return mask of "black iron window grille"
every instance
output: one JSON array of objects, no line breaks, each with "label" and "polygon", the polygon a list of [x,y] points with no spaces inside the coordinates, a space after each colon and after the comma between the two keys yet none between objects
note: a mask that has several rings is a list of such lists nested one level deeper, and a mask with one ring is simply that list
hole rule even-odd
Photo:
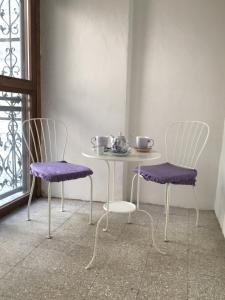
[{"label": "black iron window grille", "polygon": [[[21,124],[23,117],[24,94],[21,94],[1,91],[0,94],[0,199],[4,198],[17,192],[24,190],[24,185],[22,159],[22,145]],[[21,78],[24,76],[24,69],[23,38],[22,34],[23,30],[23,18],[21,18],[23,11],[23,0],[0,0],[0,74],[5,76]]]}]

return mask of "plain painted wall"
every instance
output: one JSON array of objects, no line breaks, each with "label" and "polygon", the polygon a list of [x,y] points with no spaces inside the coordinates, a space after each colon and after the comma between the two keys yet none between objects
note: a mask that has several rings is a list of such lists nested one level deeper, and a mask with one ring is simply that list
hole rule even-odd
[{"label": "plain painted wall", "polygon": [[[95,173],[94,180],[94,200],[105,200],[106,192],[106,169],[102,162],[95,162],[83,158],[80,153],[90,146],[89,140],[93,135],[115,133],[122,131],[127,132],[132,144],[136,135],[148,135],[155,139],[155,148],[164,153],[164,133],[167,126],[172,120],[183,120],[194,119],[207,121],[211,128],[209,143],[199,163],[198,191],[201,208],[212,209],[215,195],[219,154],[220,150],[225,106],[225,62],[224,58],[225,48],[225,1],[221,0],[129,0],[54,0],[45,1],[41,0],[41,18],[43,115],[64,120],[69,126],[70,139],[66,158],[71,161],[86,164],[92,167]],[[142,201],[163,204],[163,187],[159,185],[142,183]],[[68,183],[65,190],[67,197],[88,199],[87,181],[83,180]],[[172,204],[185,207],[193,205],[190,189],[182,187],[173,192]],[[118,169],[116,198],[118,199],[123,195],[128,198],[131,178],[127,181],[123,168],[119,164]],[[59,189],[55,188],[54,195],[59,195]],[[125,188],[123,192],[123,181]]]},{"label": "plain painted wall", "polygon": [[215,212],[218,219],[224,235],[225,237],[225,122],[224,124],[223,143],[222,149],[221,151],[219,167],[218,178],[217,188],[216,192],[215,205]]},{"label": "plain painted wall", "polygon": [[[115,0],[111,1],[99,0],[50,0],[41,2],[41,43],[42,65],[42,108],[43,116],[62,120],[67,124],[69,132],[69,142],[66,154],[66,161],[87,165],[94,170],[94,200],[106,200],[107,172],[105,162],[92,161],[82,157],[81,152],[90,149],[90,140],[92,136],[114,134],[125,131],[126,93],[127,61],[129,4],[128,0]],[[66,183],[65,190],[65,197],[87,199],[89,195],[88,183],[87,178]],[[118,172],[116,198],[122,197],[122,181],[123,175],[122,166],[118,165]],[[53,191],[53,196],[59,196],[60,186],[55,184]]]},{"label": "plain painted wall", "polygon": [[[172,0],[168,1],[162,0],[144,0],[134,1],[133,16],[133,38],[131,76],[130,129],[130,140],[133,141],[136,135],[147,135],[155,140],[155,146],[163,155],[161,161],[164,161],[164,133],[169,123],[178,120],[199,120],[206,121],[210,126],[211,131],[208,145],[199,162],[198,193],[201,208],[210,209],[214,208],[214,197],[216,189],[218,163],[221,145],[223,124],[225,108],[225,37],[224,33],[225,23],[225,0]],[[164,186],[142,182],[142,201],[162,204],[164,200]],[[194,201],[191,188],[186,187],[175,187],[172,191],[172,205],[187,207],[193,207]]]}]

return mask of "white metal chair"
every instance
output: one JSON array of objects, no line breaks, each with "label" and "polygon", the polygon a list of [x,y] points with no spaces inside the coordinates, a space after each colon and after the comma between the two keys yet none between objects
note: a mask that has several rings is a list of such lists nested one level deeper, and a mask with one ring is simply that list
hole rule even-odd
[{"label": "white metal chair", "polygon": [[167,235],[167,227],[169,219],[169,197],[171,184],[175,184],[188,185],[193,187],[195,201],[196,215],[196,226],[198,226],[199,218],[199,209],[197,201],[197,197],[195,187],[197,172],[196,167],[199,159],[206,145],[209,134],[209,125],[201,121],[181,121],[172,123],[168,128],[165,135],[166,159],[167,162],[163,164],[151,166],[142,166],[138,172],[137,168],[133,170],[135,174],[132,180],[131,193],[131,200],[132,202],[134,181],[137,176],[146,180],[163,184],[166,186],[165,195],[165,210],[166,216],[165,225],[164,240],[168,242]]},{"label": "white metal chair", "polygon": [[65,161],[64,160],[65,151],[67,144],[68,136],[68,132],[67,128],[63,122],[57,120],[45,118],[35,118],[33,119],[25,120],[22,125],[23,135],[24,140],[29,153],[30,172],[33,177],[31,187],[28,203],[28,221],[30,221],[30,206],[33,194],[35,183],[35,178],[38,177],[48,182],[48,238],[51,238],[51,183],[56,182],[61,182],[61,211],[64,212],[64,181],[87,177],[90,179],[90,210],[89,223],[92,224],[92,197],[93,191],[92,176],[93,172],[85,166],[71,164]]}]

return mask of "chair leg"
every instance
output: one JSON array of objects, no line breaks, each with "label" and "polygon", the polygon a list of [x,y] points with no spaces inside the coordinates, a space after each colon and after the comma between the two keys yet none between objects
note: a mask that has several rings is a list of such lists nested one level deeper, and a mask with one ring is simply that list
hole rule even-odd
[{"label": "chair leg", "polygon": [[167,184],[165,184],[165,188],[164,197],[165,201],[164,206],[164,213],[166,216],[166,212],[167,200]]},{"label": "chair leg", "polygon": [[49,181],[48,186],[48,234],[47,238],[50,239],[52,238],[51,233],[51,184]]},{"label": "chair leg", "polygon": [[166,242],[168,241],[167,236],[167,229],[169,218],[169,187],[170,187],[168,183],[166,185],[166,215],[165,228],[164,237],[164,241]]},{"label": "chair leg", "polygon": [[64,183],[62,180],[61,185],[61,211],[64,212],[65,211],[64,208]]},{"label": "chair leg", "polygon": [[146,214],[150,219],[151,225],[151,229],[152,243],[155,249],[160,253],[165,255],[166,253],[161,251],[156,244],[154,236],[154,222],[152,217],[151,214],[144,210],[137,210],[138,212],[142,212]]},{"label": "chair leg", "polygon": [[29,221],[31,220],[30,215],[30,206],[33,194],[35,183],[35,176],[33,176],[32,181],[32,183],[29,197],[27,209],[27,220]]},{"label": "chair leg", "polygon": [[91,266],[96,256],[97,250],[98,235],[99,231],[99,227],[101,222],[104,218],[106,216],[107,218],[108,212],[107,212],[103,214],[100,218],[97,223],[95,235],[95,239],[94,246],[93,255],[90,261],[86,267],[85,268],[85,269],[89,269]]},{"label": "chair leg", "polygon": [[195,223],[196,227],[198,227],[199,221],[199,213],[198,200],[196,191],[195,186],[193,186],[193,190],[195,202],[196,216],[196,225]]},{"label": "chair leg", "polygon": [[[132,181],[131,190],[130,198],[130,202],[133,203],[133,195],[134,181],[137,176],[137,175],[136,173],[133,177]],[[129,213],[128,218],[128,223],[131,223],[131,213]]]},{"label": "chair leg", "polygon": [[[107,161],[105,161],[107,165],[108,172],[108,176],[107,181],[108,179],[107,190],[107,212],[109,212],[109,208],[110,194],[110,178],[111,180],[110,172],[111,174],[110,169],[110,163]],[[106,214],[106,225],[103,229],[104,232],[107,232],[109,227],[109,214]]]},{"label": "chair leg", "polygon": [[91,176],[88,176],[90,181],[90,208],[89,223],[90,225],[93,224],[92,220],[93,204],[93,181]]}]

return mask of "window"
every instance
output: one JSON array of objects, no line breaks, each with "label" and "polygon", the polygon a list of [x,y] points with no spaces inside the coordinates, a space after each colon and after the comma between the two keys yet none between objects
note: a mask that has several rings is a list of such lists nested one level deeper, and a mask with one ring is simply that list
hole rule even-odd
[{"label": "window", "polygon": [[15,0],[3,0],[0,4],[0,69],[1,75],[19,78],[27,78],[27,74],[26,70],[28,66],[25,63],[25,56],[27,45],[25,38],[27,36],[26,32],[27,26],[26,26],[28,19],[26,16],[28,15],[27,8],[28,10],[27,1]]},{"label": "window", "polygon": [[1,0],[0,3],[0,208],[11,202],[20,199],[22,202],[27,196],[28,192],[29,180],[26,155],[26,150],[22,138],[22,124],[23,120],[31,117],[38,117],[40,109],[40,99],[39,95],[40,91],[40,75],[39,73],[40,67],[39,22],[39,9],[40,3],[36,0]]}]

